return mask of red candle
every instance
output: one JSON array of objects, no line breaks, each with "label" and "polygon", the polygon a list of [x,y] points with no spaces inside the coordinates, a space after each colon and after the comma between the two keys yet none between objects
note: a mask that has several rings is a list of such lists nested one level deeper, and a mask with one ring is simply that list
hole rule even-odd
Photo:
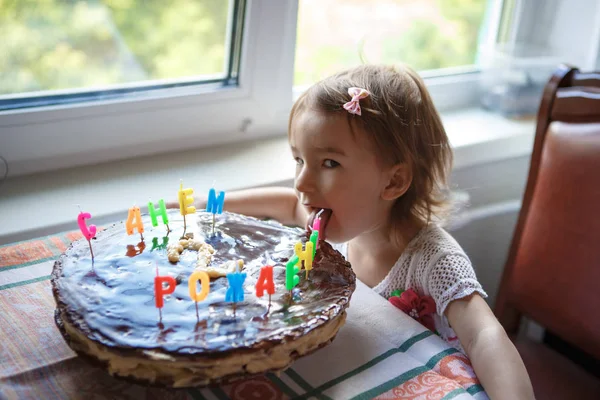
[{"label": "red candle", "polygon": [[261,298],[264,294],[265,289],[269,295],[274,294],[275,290],[273,279],[273,266],[265,266],[261,268],[260,274],[256,286],[256,296]]},{"label": "red candle", "polygon": [[[176,287],[176,282],[174,278],[170,276],[156,276],[154,280],[155,286],[155,297],[156,307],[160,309],[164,306],[164,302],[163,297],[165,294],[169,294],[173,293]],[[167,286],[165,289],[163,286],[163,282],[167,282]]]}]

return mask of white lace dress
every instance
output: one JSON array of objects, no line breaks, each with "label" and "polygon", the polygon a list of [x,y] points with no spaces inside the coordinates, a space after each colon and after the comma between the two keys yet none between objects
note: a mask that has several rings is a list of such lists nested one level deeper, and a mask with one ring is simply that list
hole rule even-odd
[{"label": "white lace dress", "polygon": [[[454,347],[464,352],[456,335],[444,314],[446,307],[451,301],[468,296],[477,291],[484,299],[487,295],[478,281],[470,260],[460,246],[452,236],[442,228],[435,224],[430,224],[425,227],[413,238],[386,277],[373,288],[376,292],[387,299],[397,289],[403,290],[412,289],[420,296],[429,295],[435,300],[437,313],[433,316],[436,329],[442,338]],[[347,243],[332,245],[347,258]]]}]

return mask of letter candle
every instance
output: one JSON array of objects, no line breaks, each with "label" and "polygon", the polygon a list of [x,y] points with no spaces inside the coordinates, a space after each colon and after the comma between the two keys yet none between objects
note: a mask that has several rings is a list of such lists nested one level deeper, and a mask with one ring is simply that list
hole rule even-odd
[{"label": "letter candle", "polygon": [[158,226],[158,216],[160,215],[162,219],[163,224],[166,225],[167,231],[169,234],[170,230],[168,223],[168,217],[165,203],[164,199],[159,199],[158,203],[159,207],[158,209],[155,208],[153,202],[150,200],[148,204],[148,208],[152,223],[153,227]]},{"label": "letter candle", "polygon": [[292,257],[286,264],[286,289],[291,291],[299,282],[299,278],[297,275],[299,269],[297,265],[298,257],[295,257],[295,261]]},{"label": "letter candle", "polygon": [[312,270],[313,254],[313,242],[309,241],[303,246],[301,242],[297,242],[294,249],[295,253],[298,257],[298,259],[304,263],[304,267],[306,272],[306,277],[308,280],[308,275],[310,270]]},{"label": "letter candle", "polygon": [[192,196],[194,190],[190,188],[183,189],[182,179],[180,182],[180,189],[178,192],[178,199],[180,207],[180,212],[184,219],[184,232],[182,236],[184,236],[187,228],[186,225],[186,215],[195,213],[196,209],[193,205],[194,200]]},{"label": "letter candle", "polygon": [[91,214],[86,212],[86,213],[82,212],[80,208],[80,212],[78,216],[78,225],[84,237],[87,239],[92,259],[93,261],[94,256],[91,244],[91,239],[96,235],[97,229],[95,225],[90,225],[88,229],[85,220],[91,218]]},{"label": "letter candle", "polygon": [[[202,271],[194,271],[190,276],[188,280],[188,285],[190,297],[195,303],[198,322],[199,322],[198,305],[198,301],[202,301],[206,298],[210,291],[210,278],[206,272]],[[199,280],[201,285],[201,291],[196,293],[196,285]]]},{"label": "letter candle", "polygon": [[[322,212],[321,210],[317,216],[317,219],[314,220],[312,228],[313,229],[313,233],[316,232],[317,232],[317,236],[320,229],[321,221],[320,217],[320,213]],[[318,240],[315,244],[315,246],[314,251],[315,249],[315,252],[318,247]],[[311,237],[312,239],[312,234]]]},{"label": "letter candle", "polygon": [[273,266],[268,265],[261,268],[259,277],[256,286],[256,296],[261,297],[264,295],[265,289],[269,295],[269,305],[271,302],[271,296],[275,291],[275,286],[273,280]]},{"label": "letter candle", "polygon": [[216,221],[216,214],[221,214],[223,210],[225,193],[224,191],[220,191],[218,197],[216,196],[216,192],[214,188],[210,188],[209,192],[206,210],[213,214],[213,219],[212,230],[214,234],[215,223]]},{"label": "letter candle", "polygon": [[[163,297],[165,294],[169,294],[173,293],[176,287],[176,282],[174,278],[170,276],[158,276],[158,265],[156,265],[156,276],[154,280],[155,300],[156,307],[159,309],[160,322],[162,322],[162,315],[161,310],[164,305],[164,301]],[[167,282],[167,286],[165,289],[163,286],[163,282]]]},{"label": "letter candle", "polygon": [[310,236],[310,241],[313,245],[313,261],[316,255],[316,251],[318,244],[319,235],[319,231],[314,229]]},{"label": "letter candle", "polygon": [[244,297],[243,284],[246,278],[246,273],[240,273],[240,263],[238,260],[237,267],[237,272],[230,273],[226,274],[229,285],[229,288],[227,289],[225,301],[234,303],[244,301]]},{"label": "letter candle", "polygon": [[134,232],[134,228],[136,228],[140,234],[141,240],[144,240],[143,236],[144,228],[139,207],[134,205],[133,207],[129,209],[128,216],[126,223],[126,231],[128,235],[132,235]]}]

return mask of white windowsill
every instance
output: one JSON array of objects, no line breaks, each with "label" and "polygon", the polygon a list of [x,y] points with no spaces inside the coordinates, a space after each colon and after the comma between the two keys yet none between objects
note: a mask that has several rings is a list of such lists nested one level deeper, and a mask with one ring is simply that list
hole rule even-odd
[{"label": "white windowsill", "polygon": [[[79,211],[77,205],[93,215],[89,223],[101,225],[127,218],[127,209],[134,204],[145,206],[150,198],[155,202],[159,199],[174,200],[179,186],[179,179],[183,179],[184,187],[192,187],[196,193],[205,193],[214,185],[217,190],[230,190],[248,187],[277,184],[291,184],[295,167],[288,149],[286,134],[281,137],[153,156],[13,178],[0,185],[0,245],[70,230],[77,230],[76,217]],[[464,168],[487,162],[529,154],[532,148],[534,132],[534,120],[514,121],[477,109],[471,109],[452,113],[444,113],[442,117],[455,152],[455,168]]]}]

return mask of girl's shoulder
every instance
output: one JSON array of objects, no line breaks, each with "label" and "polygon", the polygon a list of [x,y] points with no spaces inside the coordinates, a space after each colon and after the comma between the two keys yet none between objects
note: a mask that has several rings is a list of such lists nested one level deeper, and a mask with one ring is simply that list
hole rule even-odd
[{"label": "girl's shoulder", "polygon": [[466,253],[453,236],[442,227],[435,223],[430,223],[422,229],[412,242],[408,250],[419,255],[421,257],[431,261],[436,260],[445,256],[453,255],[462,256],[469,260]]}]

